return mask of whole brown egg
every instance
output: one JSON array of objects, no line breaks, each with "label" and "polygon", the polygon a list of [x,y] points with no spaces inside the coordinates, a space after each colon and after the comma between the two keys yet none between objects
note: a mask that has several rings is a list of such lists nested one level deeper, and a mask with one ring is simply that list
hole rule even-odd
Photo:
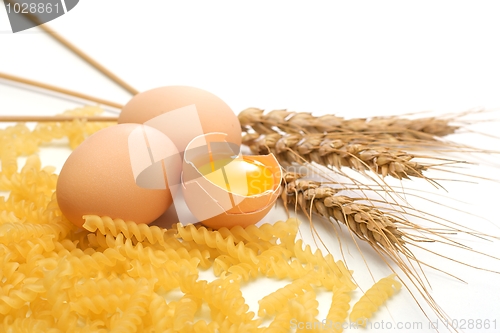
[{"label": "whole brown egg", "polygon": [[[169,137],[176,145],[181,153],[189,142],[197,136],[209,133],[216,132],[227,134],[227,141],[240,146],[241,142],[241,129],[239,121],[235,113],[223,100],[211,93],[201,89],[187,86],[166,86],[153,89],[137,94],[124,106],[118,119],[118,123],[140,123],[157,128]],[[159,115],[165,115],[162,119]]]},{"label": "whole brown egg", "polygon": [[121,124],[100,130],[89,137],[73,151],[66,161],[59,175],[56,190],[57,200],[62,213],[75,225],[82,226],[84,222],[83,215],[108,216],[138,223],[151,223],[166,211],[173,201],[168,182],[179,182],[181,170],[181,161],[177,147],[161,132],[148,126],[137,124]]}]

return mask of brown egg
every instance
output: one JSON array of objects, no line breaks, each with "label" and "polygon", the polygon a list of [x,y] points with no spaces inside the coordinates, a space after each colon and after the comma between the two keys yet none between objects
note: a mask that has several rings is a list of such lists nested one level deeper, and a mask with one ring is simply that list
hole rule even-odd
[{"label": "brown egg", "polygon": [[241,146],[241,128],[237,116],[225,102],[213,94],[198,88],[183,86],[167,86],[146,91],[134,96],[123,108],[117,123],[143,123],[158,129],[168,136],[176,145],[179,151],[183,151],[190,141],[197,136],[213,132],[227,133],[227,141]]},{"label": "brown egg", "polygon": [[56,190],[58,203],[63,214],[75,225],[80,226],[84,223],[82,215],[96,215],[133,221],[137,223],[150,223],[163,214],[172,203],[172,196],[166,180],[166,174],[170,182],[179,182],[181,170],[181,159],[175,146],[164,134],[157,130],[144,125],[134,124],[121,124],[98,131],[76,148],[66,161],[59,176]]}]

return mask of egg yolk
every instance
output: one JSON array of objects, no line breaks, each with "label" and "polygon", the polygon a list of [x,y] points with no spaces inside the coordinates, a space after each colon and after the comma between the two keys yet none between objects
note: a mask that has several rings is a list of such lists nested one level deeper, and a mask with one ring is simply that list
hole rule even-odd
[{"label": "egg yolk", "polygon": [[199,172],[208,180],[219,187],[226,188],[228,192],[239,195],[246,196],[258,195],[273,189],[274,181],[271,171],[264,165],[257,161],[245,158],[232,160],[227,158],[226,159],[214,160],[204,165],[198,167]]}]

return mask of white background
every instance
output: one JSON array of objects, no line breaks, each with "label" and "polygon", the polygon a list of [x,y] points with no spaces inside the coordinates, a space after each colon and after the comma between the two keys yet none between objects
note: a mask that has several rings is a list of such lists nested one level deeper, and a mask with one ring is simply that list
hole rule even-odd
[{"label": "white background", "polygon": [[[482,107],[494,112],[482,114],[479,118],[493,121],[470,128],[492,135],[498,135],[500,96],[500,19],[500,4],[496,1],[423,1],[413,2],[391,1],[158,1],[82,0],[71,12],[49,23],[51,27],[140,91],[164,85],[188,85],[203,88],[224,99],[236,113],[250,106],[271,110],[277,108],[313,112],[317,115],[333,113],[347,117],[365,117],[427,111],[437,114],[462,111]],[[37,29],[11,34],[4,7],[0,11],[0,71],[67,88],[124,104],[131,96]],[[466,279],[467,285],[429,270],[428,276],[433,286],[432,295],[452,319],[495,320],[500,331],[500,275],[449,264],[423,253],[423,258]],[[453,202],[454,206],[486,218],[482,219],[423,202],[414,201],[418,208],[446,216],[463,225],[500,235],[500,223],[498,217],[499,182],[477,180],[476,184],[443,182],[449,193],[439,192],[463,202]],[[13,86],[0,81],[0,115],[56,114],[79,104]],[[427,320],[406,291],[398,294],[374,320],[400,322],[422,322],[428,328]],[[344,243],[351,247],[352,257],[346,254],[360,282],[369,287],[370,277],[355,256],[355,247],[344,232]],[[483,148],[496,149],[500,140],[487,136],[463,135],[452,138]],[[480,256],[455,253],[459,259],[500,271],[500,263]],[[474,241],[467,244],[493,255],[500,255],[500,241]],[[477,166],[464,170],[469,173],[499,180],[498,168]],[[389,273],[382,261],[372,254],[366,256],[377,279]],[[69,152],[41,152],[45,163],[61,166]],[[267,290],[262,284],[247,293],[249,303],[255,310],[258,290]],[[329,306],[327,298],[322,298],[319,318],[323,318]],[[481,162],[499,165],[500,159],[497,155],[486,158]],[[338,243],[331,237],[329,247],[338,258]],[[418,181],[403,183],[407,187],[431,187]],[[278,208],[269,218],[270,222],[285,216]],[[491,330],[474,328],[464,332],[495,332]],[[366,332],[398,332],[374,328]],[[433,332],[426,329],[408,332]]]}]

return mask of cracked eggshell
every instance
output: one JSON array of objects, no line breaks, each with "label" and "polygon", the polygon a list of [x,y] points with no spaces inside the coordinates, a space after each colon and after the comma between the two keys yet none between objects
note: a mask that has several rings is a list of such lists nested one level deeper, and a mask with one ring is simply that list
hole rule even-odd
[{"label": "cracked eggshell", "polygon": [[[210,181],[197,169],[211,158],[222,157],[215,154],[211,156],[198,153],[197,149],[225,141],[225,135],[221,133],[211,133],[206,135],[195,138],[189,145],[183,160],[183,171],[181,179],[184,198],[188,207],[195,217],[203,224],[209,227],[216,228],[226,227],[230,228],[237,225],[244,227],[257,223],[264,218],[273,206],[280,193],[282,178],[282,171],[278,162],[273,154],[263,155],[241,156],[247,159],[256,161],[268,167],[272,177],[273,185],[271,189],[260,194],[245,196],[234,193]],[[230,149],[220,155],[234,156]],[[215,152],[212,150],[209,155]]]}]

